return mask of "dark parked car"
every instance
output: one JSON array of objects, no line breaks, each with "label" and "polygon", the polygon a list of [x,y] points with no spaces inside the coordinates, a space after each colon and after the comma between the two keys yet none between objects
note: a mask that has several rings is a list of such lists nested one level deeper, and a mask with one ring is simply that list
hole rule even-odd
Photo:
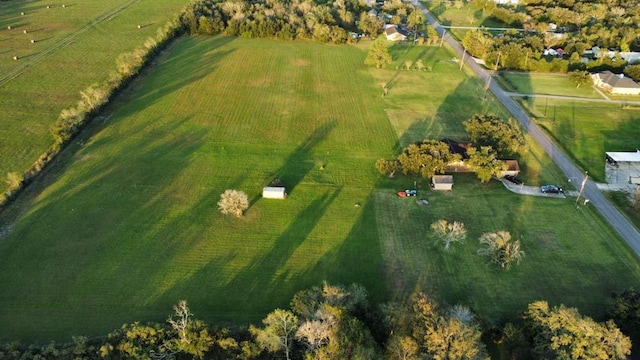
[{"label": "dark parked car", "polygon": [[553,185],[544,185],[540,187],[542,193],[563,193],[563,189],[557,186]]},{"label": "dark parked car", "polygon": [[511,175],[506,175],[505,174],[504,179],[515,184],[520,185],[523,183],[520,179],[515,176]]}]

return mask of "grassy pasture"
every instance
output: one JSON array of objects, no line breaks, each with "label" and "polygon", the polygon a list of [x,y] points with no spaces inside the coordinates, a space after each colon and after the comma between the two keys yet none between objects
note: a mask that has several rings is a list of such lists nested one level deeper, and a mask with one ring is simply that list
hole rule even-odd
[{"label": "grassy pasture", "polygon": [[[457,175],[453,193],[425,193],[431,204],[422,207],[393,193],[414,183],[412,178],[381,179],[372,168],[376,158],[393,156],[401,145],[425,138],[464,138],[461,122],[477,111],[506,115],[491,99],[482,103],[483,89],[477,80],[467,78],[445,48],[394,46],[395,63],[382,70],[363,67],[367,46],[332,46],[303,42],[282,42],[221,37],[180,38],[105,114],[69,149],[44,178],[36,182],[0,219],[10,229],[0,243],[4,259],[0,264],[0,321],[7,325],[0,330],[0,341],[21,338],[30,340],[67,339],[72,334],[101,335],[131,320],[163,320],[178,300],[187,299],[197,317],[213,323],[257,321],[275,307],[286,306],[294,292],[326,280],[343,283],[360,282],[370,291],[373,303],[402,297],[418,288],[428,290],[449,303],[466,303],[489,319],[512,315],[537,298],[580,307],[583,313],[601,315],[603,301],[610,291],[640,283],[638,261],[590,209],[575,210],[572,200],[522,198],[508,192],[496,182],[480,186],[471,175]],[[522,239],[527,257],[522,265],[507,273],[496,271],[475,254],[477,237],[481,232],[506,229]],[[466,244],[447,255],[432,245],[425,229],[439,217],[464,221],[471,232]],[[227,187],[245,190],[253,203],[242,220],[221,216],[215,207],[220,195]],[[525,156],[527,181],[560,180],[559,172],[536,146]],[[260,199],[260,188],[275,178],[283,179],[291,196],[284,201]],[[433,71],[398,70],[405,60],[433,61]],[[383,98],[381,84],[390,84],[389,94]]]},{"label": "grassy pasture", "polygon": [[578,164],[586,170],[598,181],[604,182],[604,159],[606,151],[633,151],[637,146],[637,141],[640,136],[640,129],[637,125],[640,121],[640,111],[632,109],[625,109],[619,104],[593,103],[552,99],[532,98],[526,100],[525,105],[537,118],[537,122],[546,128],[551,135],[577,160]]},{"label": "grassy pasture", "polygon": [[602,96],[595,91],[592,87],[586,86],[576,87],[568,78],[566,74],[527,73],[505,72],[500,72],[497,78],[504,89],[508,91],[529,94],[555,95],[602,99]]},{"label": "grassy pasture", "polygon": [[[144,2],[133,0],[107,0],[103,1],[79,0],[67,3],[63,9],[62,2],[51,2],[37,0],[0,2],[0,114],[0,179],[8,172],[22,173],[52,142],[49,129],[62,109],[74,105],[79,97],[79,92],[96,82],[105,79],[109,72],[115,69],[116,56],[142,45],[145,39],[155,35],[157,29],[162,26],[185,4],[186,0],[159,0],[151,2]],[[0,188],[4,189],[5,185],[3,180]]]}]

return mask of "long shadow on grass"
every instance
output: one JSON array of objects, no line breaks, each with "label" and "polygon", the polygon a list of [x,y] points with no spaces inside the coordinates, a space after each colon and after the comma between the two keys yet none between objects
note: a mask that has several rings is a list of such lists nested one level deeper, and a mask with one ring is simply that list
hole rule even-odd
[{"label": "long shadow on grass", "polygon": [[[0,244],[0,253],[12,253],[11,258],[1,263],[0,288],[0,302],[12,309],[4,314],[18,313],[30,320],[24,322],[24,327],[15,326],[15,336],[53,338],[59,337],[44,330],[37,335],[33,333],[34,325],[60,317],[60,328],[74,327],[79,334],[95,327],[92,316],[79,318],[62,316],[63,309],[50,305],[64,303],[82,313],[91,313],[82,309],[100,308],[118,303],[140,305],[135,299],[131,299],[131,289],[143,289],[156,259],[148,257],[158,247],[166,247],[167,228],[163,227],[171,217],[174,201],[180,201],[182,195],[171,191],[174,182],[189,163],[186,159],[203,144],[203,134],[178,132],[179,125],[189,121],[185,118],[168,125],[163,135],[143,137],[124,146],[113,143],[95,147],[89,146],[79,153],[64,178],[55,168],[49,170],[48,185],[38,194],[30,194],[30,211],[15,221],[11,231]],[[47,319],[30,318],[30,307],[51,309]],[[110,326],[117,327],[122,319],[115,320]],[[29,305],[20,305],[24,299],[29,299]]]},{"label": "long shadow on grass", "polygon": [[[248,263],[229,279],[221,272],[228,271],[229,262],[235,258],[235,254],[231,253],[226,257],[211,259],[208,263],[186,279],[181,279],[157,299],[158,303],[170,304],[183,297],[185,293],[194,294],[193,288],[202,288],[202,292],[210,295],[193,297],[190,301],[196,307],[205,308],[211,317],[219,321],[238,319],[254,321],[262,317],[276,306],[285,306],[295,291],[303,288],[308,284],[299,285],[299,269],[293,268],[289,262],[305,241],[309,241],[309,237],[334,201],[341,194],[341,188],[329,190],[314,200],[298,214],[283,232],[276,238],[268,250],[261,244],[253,245],[249,243],[237,244],[240,248],[255,247],[256,255],[252,261]],[[262,299],[258,303],[255,299]],[[234,222],[241,221],[236,218]]]},{"label": "long shadow on grass", "polygon": [[313,168],[315,164],[312,158],[314,148],[326,138],[337,125],[336,121],[329,121],[315,129],[287,158],[279,169],[270,174],[274,180],[277,179],[286,187],[288,193],[291,194],[295,188]]},{"label": "long shadow on grass", "polygon": [[[217,36],[215,37],[183,37],[176,40],[180,44],[176,46],[170,46],[168,51],[180,51],[167,56],[161,55],[158,59],[158,63],[147,68],[140,78],[141,85],[147,89],[133,99],[127,99],[127,106],[120,110],[119,115],[121,119],[128,115],[142,111],[157,102],[162,101],[166,96],[174,93],[180,89],[205,77],[214,71],[223,58],[235,51],[226,45],[236,38],[229,36]],[[171,69],[182,68],[182,73],[177,74]],[[153,77],[144,76],[150,72],[155,72]],[[164,63],[172,63],[164,68]]]}]

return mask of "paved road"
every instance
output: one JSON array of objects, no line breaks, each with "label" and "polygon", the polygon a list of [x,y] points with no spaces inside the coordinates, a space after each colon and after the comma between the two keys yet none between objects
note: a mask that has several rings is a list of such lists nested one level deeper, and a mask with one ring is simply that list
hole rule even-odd
[{"label": "paved road", "polygon": [[[531,119],[513,99],[494,82],[492,82],[490,73],[478,65],[469,55],[464,62],[474,72],[495,96],[541,146],[563,172],[568,179],[577,186],[582,183],[585,176],[560,149]],[[588,179],[585,185],[583,194],[611,225],[627,242],[632,249],[640,256],[640,233],[603,195],[594,183]],[[413,3],[423,11],[427,19],[441,35],[445,30],[437,21],[417,0]],[[445,34],[444,39],[461,59],[464,51],[460,44],[449,35]]]}]

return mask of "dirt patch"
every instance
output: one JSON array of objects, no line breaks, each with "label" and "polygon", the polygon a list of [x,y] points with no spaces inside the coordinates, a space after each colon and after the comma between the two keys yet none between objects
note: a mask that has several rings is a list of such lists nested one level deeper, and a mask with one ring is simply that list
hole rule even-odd
[{"label": "dirt patch", "polygon": [[295,59],[291,61],[291,64],[295,66],[308,66],[310,65],[310,61],[303,59]]},{"label": "dirt patch", "polygon": [[548,251],[560,251],[561,248],[557,241],[556,235],[552,231],[545,229],[533,229],[528,232],[528,236],[532,243],[536,244],[542,249]]}]

